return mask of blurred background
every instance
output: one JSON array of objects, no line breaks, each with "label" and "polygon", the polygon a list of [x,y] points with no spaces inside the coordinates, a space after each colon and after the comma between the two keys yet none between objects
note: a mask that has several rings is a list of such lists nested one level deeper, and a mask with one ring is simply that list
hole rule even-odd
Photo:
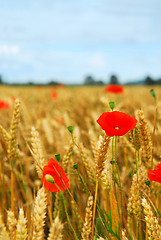
[{"label": "blurred background", "polygon": [[160,26],[161,20],[161,0],[155,0],[151,1],[143,0],[137,0],[133,1],[125,0],[83,0],[79,1],[71,0],[24,0],[4,1],[0,0],[0,82],[11,84],[15,83],[22,84],[46,84],[50,83],[75,84],[106,84],[110,82],[118,82],[122,84],[129,83],[129,84],[136,83],[140,84],[144,82],[152,84],[156,83],[161,85],[161,30]]}]

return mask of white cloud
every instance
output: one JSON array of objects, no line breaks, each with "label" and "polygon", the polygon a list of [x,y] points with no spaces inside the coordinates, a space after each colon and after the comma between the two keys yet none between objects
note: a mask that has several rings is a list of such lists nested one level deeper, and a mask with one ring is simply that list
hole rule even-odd
[{"label": "white cloud", "polygon": [[2,44],[4,45],[0,45],[0,54],[5,55],[17,55],[20,51],[20,50],[19,46],[15,45],[10,45]]},{"label": "white cloud", "polygon": [[89,61],[89,65],[93,67],[100,68],[98,69],[103,68],[105,67],[105,60],[103,58],[100,54],[97,54],[93,55],[93,56]]}]

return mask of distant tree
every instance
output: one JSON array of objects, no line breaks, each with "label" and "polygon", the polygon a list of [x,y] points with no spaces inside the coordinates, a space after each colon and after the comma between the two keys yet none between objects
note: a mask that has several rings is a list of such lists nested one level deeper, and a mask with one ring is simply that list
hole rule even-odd
[{"label": "distant tree", "polygon": [[99,80],[95,82],[97,83],[95,84],[100,85],[104,85],[104,82],[101,80]]},{"label": "distant tree", "polygon": [[84,83],[86,85],[94,85],[96,83],[92,76],[91,77],[90,75],[86,77]]},{"label": "distant tree", "polygon": [[32,81],[30,81],[26,84],[29,85],[34,85],[34,82]]},{"label": "distant tree", "polygon": [[3,84],[3,79],[1,74],[0,77],[0,84]]},{"label": "distant tree", "polygon": [[109,84],[119,84],[119,83],[118,79],[116,75],[111,75],[110,79]]},{"label": "distant tree", "polygon": [[155,81],[149,76],[148,75],[145,79],[144,84],[149,85],[154,85],[155,83]]},{"label": "distant tree", "polygon": [[53,86],[58,85],[58,82],[56,81],[51,80],[47,85],[55,85]]},{"label": "distant tree", "polygon": [[161,85],[161,78],[159,78],[157,82],[158,85]]}]

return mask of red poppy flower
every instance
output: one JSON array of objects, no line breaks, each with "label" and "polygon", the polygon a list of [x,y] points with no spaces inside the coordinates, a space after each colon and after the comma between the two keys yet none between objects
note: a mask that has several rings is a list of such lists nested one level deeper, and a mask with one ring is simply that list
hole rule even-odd
[{"label": "red poppy flower", "polygon": [[56,91],[52,91],[51,94],[51,98],[54,100],[58,98],[58,95]]},{"label": "red poppy flower", "polygon": [[105,92],[108,92],[116,94],[120,94],[124,92],[124,88],[120,85],[114,85],[112,84],[110,85],[105,88]]},{"label": "red poppy flower", "polygon": [[137,120],[133,117],[129,115],[122,112],[116,111],[112,111],[114,112],[105,112],[98,118],[97,122],[109,137],[116,136],[121,136],[125,134],[130,130],[135,128],[136,126]]},{"label": "red poppy flower", "polygon": [[13,102],[14,102],[16,98],[13,96],[10,97]]},{"label": "red poppy flower", "polygon": [[0,109],[6,109],[10,108],[10,107],[9,103],[2,100],[0,100]]},{"label": "red poppy flower", "polygon": [[161,183],[161,163],[155,167],[157,168],[153,170],[151,169],[149,169],[148,177],[150,180],[151,181],[155,181]]},{"label": "red poppy flower", "polygon": [[61,84],[56,85],[60,88],[64,88],[64,86],[65,85]]},{"label": "red poppy flower", "polygon": [[60,192],[60,190],[63,191],[69,188],[69,180],[66,174],[61,166],[52,158],[50,158],[48,162],[48,165],[45,165],[43,170],[43,174],[42,181],[44,185],[45,188],[51,192]]},{"label": "red poppy flower", "polygon": [[56,122],[60,123],[64,122],[64,118],[56,118]]}]

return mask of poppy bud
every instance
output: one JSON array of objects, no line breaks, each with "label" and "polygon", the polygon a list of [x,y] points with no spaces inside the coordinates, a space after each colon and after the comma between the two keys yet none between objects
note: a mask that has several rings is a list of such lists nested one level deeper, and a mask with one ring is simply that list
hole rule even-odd
[{"label": "poppy bud", "polygon": [[48,182],[53,183],[55,182],[53,177],[51,175],[47,174],[46,173],[45,178]]}]

